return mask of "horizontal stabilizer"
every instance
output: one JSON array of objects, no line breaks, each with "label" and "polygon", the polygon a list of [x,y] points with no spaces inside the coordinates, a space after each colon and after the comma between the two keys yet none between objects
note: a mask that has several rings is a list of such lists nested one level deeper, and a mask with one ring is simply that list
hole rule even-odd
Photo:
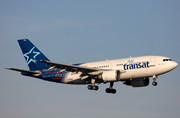
[{"label": "horizontal stabilizer", "polygon": [[12,68],[4,68],[7,69],[12,70],[20,72],[23,72],[35,75],[40,75],[42,73],[39,71],[32,71],[20,69]]}]

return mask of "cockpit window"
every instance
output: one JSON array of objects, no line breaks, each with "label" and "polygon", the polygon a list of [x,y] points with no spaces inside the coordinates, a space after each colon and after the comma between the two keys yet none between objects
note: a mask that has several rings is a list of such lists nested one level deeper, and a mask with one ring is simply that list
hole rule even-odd
[{"label": "cockpit window", "polygon": [[163,61],[172,61],[172,59],[163,59]]}]

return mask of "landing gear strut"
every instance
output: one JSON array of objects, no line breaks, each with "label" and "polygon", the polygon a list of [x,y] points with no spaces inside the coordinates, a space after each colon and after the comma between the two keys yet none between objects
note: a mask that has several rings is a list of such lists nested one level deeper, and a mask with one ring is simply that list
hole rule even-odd
[{"label": "landing gear strut", "polygon": [[107,92],[105,93],[110,93],[115,94],[116,93],[116,89],[114,89],[112,88],[114,83],[115,82],[110,82],[110,87],[108,89],[107,87],[105,91]]},{"label": "landing gear strut", "polygon": [[157,86],[156,78],[157,80],[158,76],[154,75],[153,75],[153,79],[154,81],[152,83],[153,86]]}]

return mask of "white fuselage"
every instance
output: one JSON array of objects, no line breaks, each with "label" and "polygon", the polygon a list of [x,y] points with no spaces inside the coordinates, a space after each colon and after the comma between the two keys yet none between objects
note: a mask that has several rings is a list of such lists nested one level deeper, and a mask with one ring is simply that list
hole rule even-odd
[{"label": "white fuselage", "polygon": [[166,73],[176,68],[178,64],[167,57],[159,56],[149,56],[133,57],[121,59],[110,60],[94,62],[85,63],[77,64],[72,64],[74,65],[60,63],[52,62],[28,39],[19,39],[18,42],[28,65],[30,70],[27,70],[15,68],[5,68],[11,70],[21,72],[22,75],[27,76],[33,77],[47,81],[69,84],[91,84],[86,87],[90,90],[94,90],[96,91],[100,88],[94,83],[110,83],[110,87],[105,89],[106,93],[110,93],[115,94],[117,90],[113,88],[113,83],[119,81],[123,81],[123,84],[134,87],[144,87],[149,85],[149,77],[153,77],[152,85],[156,87],[157,83],[156,80],[159,75]]},{"label": "white fuselage", "polygon": [[[133,57],[121,59],[110,60],[95,62],[86,63],[79,65],[82,66],[100,69],[121,70],[124,70],[120,77],[120,81],[123,81],[131,79],[142,78],[148,77],[157,76],[170,71],[174,69],[178,64],[170,59],[171,58],[160,56],[143,56],[139,57]],[[76,73],[69,72],[62,82],[64,83],[77,84],[89,84],[92,82],[84,80],[83,81],[80,77],[81,73],[82,72]],[[96,81],[96,83],[102,83],[97,81]]]}]

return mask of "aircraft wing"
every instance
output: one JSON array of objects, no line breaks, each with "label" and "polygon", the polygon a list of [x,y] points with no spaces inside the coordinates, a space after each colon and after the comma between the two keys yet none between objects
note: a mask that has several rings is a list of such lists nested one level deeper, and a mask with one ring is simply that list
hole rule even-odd
[{"label": "aircraft wing", "polygon": [[[108,71],[112,69],[98,69],[87,67],[81,66],[71,65],[59,63],[52,62],[44,60],[40,60],[40,62],[46,63],[48,64],[46,65],[51,67],[48,69],[56,68],[61,69],[63,71],[75,72],[79,72],[79,71],[86,74],[92,75],[96,75],[103,72],[104,71]],[[122,73],[126,72],[124,70],[120,70],[121,74]]]},{"label": "aircraft wing", "polygon": [[88,67],[79,66],[66,64],[52,62],[43,60],[40,60],[40,62],[47,63],[47,66],[50,66],[50,69],[55,68],[61,69],[65,71],[76,72],[74,71],[88,72],[98,71],[101,69],[96,69]]},{"label": "aircraft wing", "polygon": [[35,74],[33,75],[38,74],[38,75],[42,73],[38,71],[30,71],[21,69],[13,68],[4,68],[7,69],[12,70],[20,72],[26,72],[24,73]]}]

